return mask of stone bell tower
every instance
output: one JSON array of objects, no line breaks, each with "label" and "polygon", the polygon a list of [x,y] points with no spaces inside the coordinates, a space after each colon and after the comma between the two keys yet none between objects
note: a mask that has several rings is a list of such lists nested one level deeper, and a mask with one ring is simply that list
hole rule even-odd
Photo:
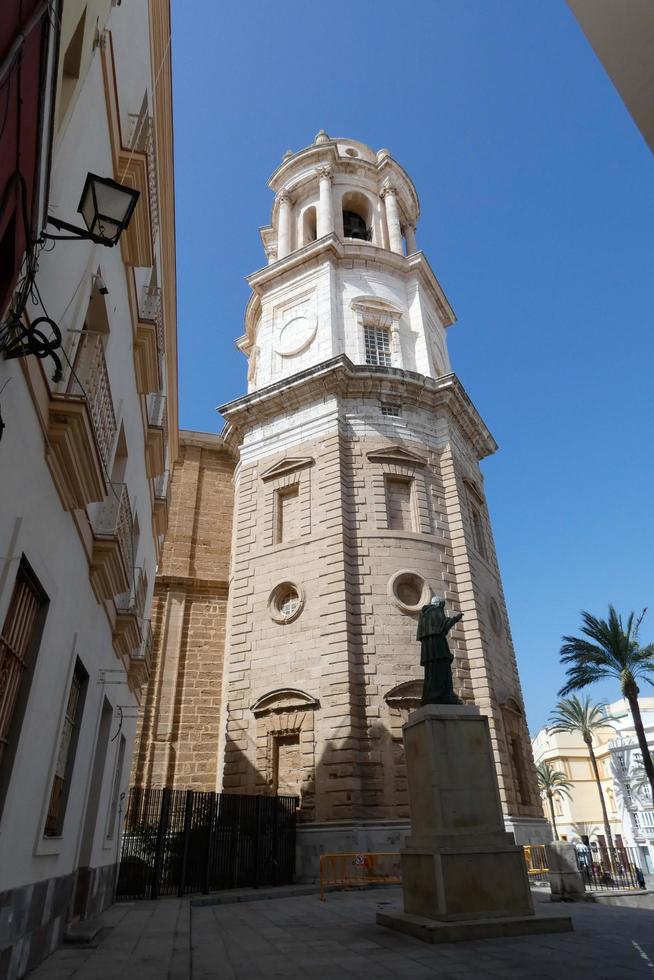
[{"label": "stone bell tower", "polygon": [[464,612],[464,620],[451,635],[457,691],[488,715],[506,824],[520,840],[537,839],[544,829],[520,687],[479,462],[497,446],[448,362],[446,334],[456,317],[415,236],[420,204],[410,177],[385,149],[375,152],[358,141],[332,138],[321,130],[310,147],[286,154],[268,182],[274,196],[271,223],[260,231],[269,264],[247,277],[252,290],[238,347],[248,358],[248,394],[220,408],[227,423],[224,439],[241,457],[236,476],[232,563],[223,694],[225,721],[219,762],[222,788],[234,792],[278,792],[300,796],[300,873],[312,873],[319,850],[395,850],[409,814],[400,726],[419,701],[422,675],[415,635],[418,610],[435,593],[444,595],[449,610]]}]

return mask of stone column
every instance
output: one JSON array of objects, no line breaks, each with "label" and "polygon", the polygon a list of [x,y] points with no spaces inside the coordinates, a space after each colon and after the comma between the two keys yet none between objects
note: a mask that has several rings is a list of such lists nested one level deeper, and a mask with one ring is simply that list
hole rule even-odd
[{"label": "stone column", "polygon": [[319,177],[319,201],[317,215],[317,239],[334,232],[334,221],[332,191],[332,173],[328,167],[323,167],[318,171]]},{"label": "stone column", "polygon": [[407,224],[405,228],[405,233],[407,249],[407,256],[418,251],[415,234],[416,230],[415,224]]},{"label": "stone column", "polygon": [[391,323],[390,332],[391,366],[397,368],[402,368],[401,347],[399,325],[399,319],[394,316]]},{"label": "stone column", "polygon": [[291,227],[292,207],[290,197],[286,194],[280,194],[279,199],[278,230],[278,237],[277,258],[280,259],[288,255],[291,250]]},{"label": "stone column", "polygon": [[382,191],[385,207],[390,249],[399,254],[403,254],[403,247],[397,198],[397,192],[395,188],[389,186]]}]

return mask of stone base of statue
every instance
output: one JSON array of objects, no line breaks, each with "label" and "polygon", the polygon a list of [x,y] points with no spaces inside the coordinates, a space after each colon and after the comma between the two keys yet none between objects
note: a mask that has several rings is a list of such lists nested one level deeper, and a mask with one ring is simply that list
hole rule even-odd
[{"label": "stone base of statue", "polygon": [[535,915],[522,847],[517,846],[504,826],[487,718],[473,705],[427,705],[412,713],[403,729],[411,815],[411,832],[401,853],[404,911],[377,913],[378,924],[405,932],[431,943],[572,930],[570,916]]}]

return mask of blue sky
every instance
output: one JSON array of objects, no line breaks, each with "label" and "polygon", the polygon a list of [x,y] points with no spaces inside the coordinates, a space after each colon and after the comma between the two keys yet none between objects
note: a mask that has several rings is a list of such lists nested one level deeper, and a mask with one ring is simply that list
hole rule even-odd
[{"label": "blue sky", "polygon": [[[652,394],[652,245],[654,176],[650,152],[563,0],[416,0],[399,6],[387,0],[307,4],[287,0],[216,4],[211,0],[173,0],[173,30],[181,425],[216,432],[221,426],[213,407],[245,391],[246,361],[232,343],[242,332],[248,290],[243,277],[265,264],[257,229],[268,222],[272,198],[265,183],[285,151],[309,145],[318,129],[388,148],[414,179],[422,204],[418,239],[459,318],[448,337],[453,366],[501,447],[482,466],[532,733],[545,721],[563,677],[558,658],[561,634],[576,632],[582,607],[603,615],[610,600],[624,610],[652,605],[641,638],[654,641]],[[595,688],[597,697],[618,697],[615,686]]]}]

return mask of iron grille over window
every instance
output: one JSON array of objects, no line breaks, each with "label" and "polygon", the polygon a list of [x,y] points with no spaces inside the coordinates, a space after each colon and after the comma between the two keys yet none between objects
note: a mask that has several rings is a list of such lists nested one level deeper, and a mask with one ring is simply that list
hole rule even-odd
[{"label": "iron grille over window", "polygon": [[21,562],[7,614],[0,636],[0,766],[8,746],[9,732],[27,664],[29,650],[33,639],[39,618],[38,614],[46,599],[27,572],[26,562]]},{"label": "iron grille over window", "polygon": [[50,799],[44,832],[45,836],[61,836],[66,804],[76,748],[78,732],[80,726],[87,675],[81,663],[77,660],[69,692]]},{"label": "iron grille over window", "polygon": [[388,330],[378,328],[369,326],[364,326],[365,356],[367,365],[391,366],[390,336]]},{"label": "iron grille over window", "polygon": [[393,417],[400,417],[401,413],[400,406],[386,403],[381,403],[381,412],[382,416]]}]

